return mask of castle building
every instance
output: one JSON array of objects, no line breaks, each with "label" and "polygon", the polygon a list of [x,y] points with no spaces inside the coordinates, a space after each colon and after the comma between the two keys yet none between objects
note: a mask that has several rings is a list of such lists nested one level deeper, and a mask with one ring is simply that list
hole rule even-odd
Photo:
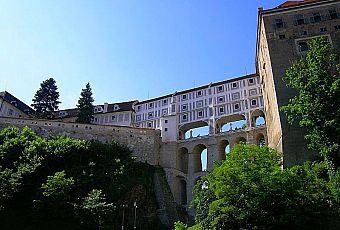
[{"label": "castle building", "polygon": [[4,92],[0,92],[0,116],[13,117],[21,117],[26,118],[30,117],[34,114],[34,110],[27,105],[23,102],[5,90]]},{"label": "castle building", "polygon": [[327,38],[335,50],[339,50],[340,46],[340,7],[339,0],[306,0],[304,1],[288,1],[275,8],[266,10],[259,8],[258,15],[257,41],[256,54],[256,68],[262,83],[263,93],[267,130],[268,143],[269,147],[275,148],[279,151],[284,153],[283,162],[285,167],[300,163],[307,160],[313,159],[316,156],[312,153],[307,154],[306,143],[303,130],[296,125],[292,125],[288,124],[286,117],[280,110],[280,107],[287,104],[290,98],[296,95],[294,91],[286,86],[282,79],[286,70],[291,66],[293,62],[304,56],[308,50],[308,41],[316,37],[323,36]]}]

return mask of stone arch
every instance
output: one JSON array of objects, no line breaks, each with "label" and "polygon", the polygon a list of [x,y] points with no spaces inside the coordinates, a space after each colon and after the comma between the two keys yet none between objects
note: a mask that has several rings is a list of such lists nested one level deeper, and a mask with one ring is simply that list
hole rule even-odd
[{"label": "stone arch", "polygon": [[224,116],[216,120],[215,127],[216,133],[229,131],[242,128],[242,126],[247,124],[246,116],[243,114],[233,114],[235,115],[225,116]]},{"label": "stone arch", "polygon": [[182,205],[187,205],[187,184],[186,180],[182,177],[177,176],[176,179],[177,179],[178,187],[178,203]]},{"label": "stone arch", "polygon": [[251,125],[251,127],[255,127],[257,126],[264,125],[265,123],[265,115],[263,111],[259,109],[255,109],[257,110],[253,110],[250,115]]},{"label": "stone arch", "polygon": [[246,138],[244,137],[239,137],[235,139],[234,144],[245,143],[247,142]]},{"label": "stone arch", "polygon": [[188,149],[184,147],[181,147],[177,152],[177,169],[178,169],[183,172],[186,173],[188,172]]},{"label": "stone arch", "polygon": [[221,160],[225,160],[226,158],[226,153],[227,155],[230,151],[230,142],[228,140],[224,139],[219,142],[218,151],[219,149],[219,155],[218,159]]},{"label": "stone arch", "polygon": [[261,147],[266,146],[266,141],[265,137],[263,133],[259,133],[258,135],[257,133],[256,140],[256,144]]},{"label": "stone arch", "polygon": [[[195,122],[187,123],[179,127],[179,139],[181,140],[186,139],[186,133],[191,130],[194,129],[205,127],[207,127],[207,130],[209,130],[209,127],[208,122],[204,121],[197,121]],[[192,137],[189,133],[189,138]],[[208,132],[207,134],[209,134]]]},{"label": "stone arch", "polygon": [[[203,164],[204,162],[207,166],[208,156],[207,152],[207,148],[206,146],[202,144],[199,144],[195,146],[193,150],[193,160],[194,172],[200,172],[204,171]],[[202,159],[202,154],[204,157],[204,152],[206,149],[206,154],[205,152],[206,158],[204,159]],[[205,168],[206,170],[206,167]]]}]

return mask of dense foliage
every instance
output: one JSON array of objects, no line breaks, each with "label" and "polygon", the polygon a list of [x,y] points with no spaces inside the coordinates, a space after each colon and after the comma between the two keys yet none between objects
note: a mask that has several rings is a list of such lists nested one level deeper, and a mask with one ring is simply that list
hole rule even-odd
[{"label": "dense foliage", "polygon": [[36,111],[36,116],[39,118],[52,118],[54,117],[54,113],[58,108],[59,103],[60,105],[60,101],[58,101],[59,97],[59,93],[57,90],[56,82],[53,78],[49,78],[41,83],[40,86],[32,100],[33,101],[32,105]]},{"label": "dense foliage", "polygon": [[78,101],[77,108],[78,106],[79,111],[77,115],[77,122],[86,123],[91,123],[91,122],[93,118],[94,111],[93,110],[93,104],[94,100],[92,96],[92,90],[90,86],[90,83],[87,83],[85,89],[82,89],[81,95]]},{"label": "dense foliage", "polygon": [[194,192],[193,206],[196,210],[196,222],[206,229],[340,229],[340,214],[339,177],[330,181],[327,172],[327,166],[323,163],[313,163],[307,162],[303,165],[282,170],[280,163],[280,158],[277,152],[268,148],[242,144],[234,146],[225,161],[218,163],[213,172],[204,177],[195,185]]},{"label": "dense foliage", "polygon": [[293,64],[293,66],[287,70],[284,79],[288,86],[296,90],[297,94],[294,98],[290,99],[289,104],[283,107],[283,111],[287,114],[289,122],[298,121],[300,126],[307,127],[307,133],[306,137],[309,142],[309,147],[317,151],[324,157],[334,161],[340,149],[340,68],[338,56],[333,54],[333,50],[330,44],[325,37],[320,37],[312,40],[309,44],[310,50],[305,57]]},{"label": "dense foliage", "polygon": [[[109,144],[105,144],[95,141],[85,141],[63,137],[56,137],[48,140],[38,137],[30,128],[25,128],[21,131],[12,127],[1,130],[0,137],[0,214],[1,229],[116,229],[120,228],[121,214],[120,206],[123,202],[128,203],[127,193],[136,185],[149,185],[152,177],[153,168],[147,164],[135,162],[131,156],[131,152],[127,147],[114,142]],[[155,226],[151,219],[143,222],[149,222],[150,226]],[[133,215],[130,207],[128,215]],[[131,221],[125,225],[131,226]],[[144,193],[151,193],[145,189]]]}]

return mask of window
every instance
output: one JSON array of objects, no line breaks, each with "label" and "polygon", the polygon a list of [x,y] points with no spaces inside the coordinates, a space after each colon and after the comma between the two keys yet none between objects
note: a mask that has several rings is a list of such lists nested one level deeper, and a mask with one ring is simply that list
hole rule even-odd
[{"label": "window", "polygon": [[334,10],[329,10],[329,14],[331,19],[337,19],[338,18],[338,14],[337,14],[336,10],[332,9]]},{"label": "window", "polygon": [[201,97],[203,95],[202,91],[198,91],[196,94],[197,97]]},{"label": "window", "polygon": [[334,27],[335,30],[340,30],[340,25],[337,25],[335,26]]},{"label": "window", "polygon": [[321,29],[320,27],[320,32],[326,32],[327,30],[327,28],[326,27],[322,27]]},{"label": "window", "polygon": [[166,119],[164,121],[166,125],[168,122],[168,120]]},{"label": "window", "polygon": [[254,79],[252,78],[250,79],[248,79],[248,84],[251,85],[255,83]]},{"label": "window", "polygon": [[118,105],[114,105],[114,111],[115,111],[119,110],[119,106]]},{"label": "window", "polygon": [[167,105],[168,104],[168,100],[166,99],[164,99],[162,103],[164,104],[162,105]]},{"label": "window", "polygon": [[185,94],[183,95],[182,96],[182,100],[187,100],[187,95]]},{"label": "window", "polygon": [[219,107],[219,113],[222,114],[224,113],[225,109],[224,107]]},{"label": "window", "polygon": [[182,111],[186,111],[188,108],[187,104],[183,104],[182,107]]},{"label": "window", "polygon": [[286,38],[285,34],[280,34],[279,37],[280,41],[281,40]]},{"label": "window", "polygon": [[148,113],[148,118],[153,118],[153,114],[154,116],[153,112],[149,112],[151,113]]},{"label": "window", "polygon": [[251,106],[256,106],[257,104],[257,100],[256,99],[252,99],[251,102]]},{"label": "window", "polygon": [[296,15],[295,18],[295,25],[301,25],[305,24],[305,20],[303,15],[301,13],[300,15]]},{"label": "window", "polygon": [[98,118],[95,117],[94,120],[96,123],[98,120]]},{"label": "window", "polygon": [[203,101],[197,101],[196,103],[196,107],[203,107]]},{"label": "window", "polygon": [[218,98],[218,102],[224,102],[225,101],[225,97],[223,96],[219,97]]},{"label": "window", "polygon": [[150,122],[148,122],[147,125],[148,128],[151,128],[152,127],[152,123]]},{"label": "window", "polygon": [[136,121],[140,121],[141,119],[141,115],[136,115]]},{"label": "window", "polygon": [[168,130],[168,128],[165,128],[164,131],[167,132]]},{"label": "window", "polygon": [[167,115],[168,113],[168,109],[163,109],[162,112],[163,115]]},{"label": "window", "polygon": [[182,117],[182,121],[187,121],[187,114],[183,114]]},{"label": "window", "polygon": [[257,89],[251,89],[250,88],[249,93],[250,96],[258,94],[257,93]]},{"label": "window", "polygon": [[197,112],[197,116],[198,118],[203,117],[203,111],[201,110]]},{"label": "window", "polygon": [[321,20],[321,16],[319,12],[315,12],[317,13],[313,13],[312,21],[314,22],[314,23],[322,21]]},{"label": "window", "polygon": [[283,23],[282,19],[275,19],[275,22],[276,28],[283,28],[284,27],[284,23]]},{"label": "window", "polygon": [[299,52],[307,52],[309,49],[307,41],[301,41],[299,42],[298,43],[298,48]]},{"label": "window", "polygon": [[149,103],[149,108],[153,108],[153,103]]},{"label": "window", "polygon": [[237,82],[233,82],[232,84],[232,88],[237,88],[238,87],[238,83]]},{"label": "window", "polygon": [[141,106],[139,104],[137,107],[138,112],[139,111],[141,110]]},{"label": "window", "polygon": [[111,120],[115,120],[115,116],[113,115],[111,118]]},{"label": "window", "polygon": [[217,88],[217,92],[223,92],[224,91],[224,87],[222,86],[218,86]]},{"label": "window", "polygon": [[307,31],[300,31],[300,35],[302,36],[306,36],[308,34]]},{"label": "window", "polygon": [[235,100],[240,99],[240,93],[233,93],[232,95],[232,99]]},{"label": "window", "polygon": [[237,111],[235,110],[240,110],[240,105],[241,104],[238,103],[234,104],[234,110]]}]

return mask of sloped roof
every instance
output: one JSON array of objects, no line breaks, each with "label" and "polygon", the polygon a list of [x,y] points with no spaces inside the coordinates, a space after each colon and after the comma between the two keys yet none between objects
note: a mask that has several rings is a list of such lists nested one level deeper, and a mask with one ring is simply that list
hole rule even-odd
[{"label": "sloped roof", "polygon": [[2,98],[2,99],[18,109],[24,113],[28,115],[34,114],[35,111],[30,107],[20,100],[8,92],[6,91],[2,91],[4,92],[0,92],[0,98]]},{"label": "sloped roof", "polygon": [[280,5],[275,8],[283,8],[295,6],[311,3],[317,2],[321,2],[324,0],[304,0],[300,1],[287,1]]}]

